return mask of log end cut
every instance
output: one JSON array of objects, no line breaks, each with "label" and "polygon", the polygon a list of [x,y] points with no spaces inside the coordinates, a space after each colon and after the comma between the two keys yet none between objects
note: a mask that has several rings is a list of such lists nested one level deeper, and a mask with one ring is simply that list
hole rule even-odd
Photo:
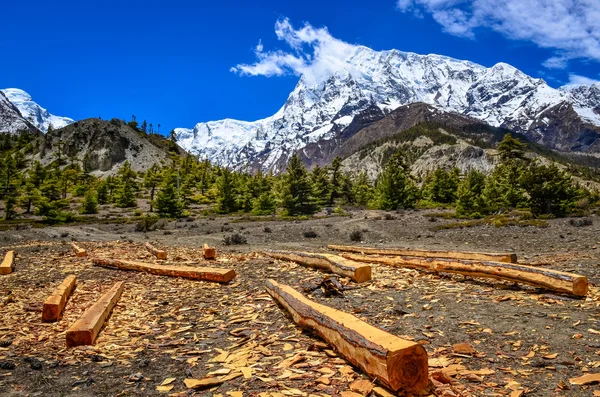
[{"label": "log end cut", "polygon": [[579,296],[583,297],[587,296],[588,290],[588,281],[587,277],[583,276],[578,276],[573,278],[573,294]]},{"label": "log end cut", "polygon": [[95,337],[94,332],[90,329],[86,329],[84,330],[69,330],[66,334],[66,344],[68,348],[85,345],[93,345]]},{"label": "log end cut", "polygon": [[427,351],[419,344],[414,344],[413,347],[389,353],[387,359],[387,369],[389,380],[389,385],[394,391],[405,390],[411,392],[421,393],[428,388],[429,383]]}]

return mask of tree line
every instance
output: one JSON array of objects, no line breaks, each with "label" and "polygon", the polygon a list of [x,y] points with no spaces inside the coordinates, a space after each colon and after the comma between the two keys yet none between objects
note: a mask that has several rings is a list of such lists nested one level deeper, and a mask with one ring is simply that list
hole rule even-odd
[{"label": "tree line", "polygon": [[14,138],[0,141],[6,148],[0,162],[0,194],[5,203],[5,219],[13,219],[21,214],[33,214],[41,216],[49,223],[73,221],[76,216],[70,204],[77,201],[81,214],[96,214],[100,204],[124,208],[136,208],[140,199],[147,199],[150,204],[149,211],[161,217],[176,218],[186,216],[189,206],[196,203],[219,214],[246,213],[257,215],[278,214],[292,216],[313,214],[324,207],[359,206],[384,210],[396,210],[402,208],[447,206],[454,207],[458,217],[480,217],[509,208],[528,208],[535,216],[546,215],[562,216],[571,213],[582,199],[594,204],[598,199],[597,194],[577,185],[569,173],[553,165],[544,165],[525,156],[525,144],[507,134],[498,147],[500,163],[489,176],[473,169],[462,177],[458,169],[436,169],[420,182],[411,177],[406,159],[402,151],[392,155],[375,181],[371,181],[365,173],[343,172],[341,159],[337,158],[327,167],[316,166],[309,172],[296,154],[290,158],[285,172],[280,175],[238,172],[189,155],[181,156],[172,155],[171,160],[164,164],[155,164],[143,173],[135,172],[128,161],[114,175],[98,178],[92,175],[85,158],[81,161],[63,156],[58,150],[52,163],[45,166],[37,162],[28,168],[20,149],[28,142]]}]

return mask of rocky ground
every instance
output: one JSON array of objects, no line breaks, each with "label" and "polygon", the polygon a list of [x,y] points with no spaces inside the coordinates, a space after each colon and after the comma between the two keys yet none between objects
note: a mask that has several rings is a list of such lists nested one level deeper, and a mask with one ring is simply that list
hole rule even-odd
[{"label": "rocky ground", "polygon": [[[292,323],[290,316],[264,292],[264,279],[271,278],[301,290],[327,277],[323,272],[264,257],[258,252],[265,248],[325,251],[327,244],[362,244],[350,241],[350,233],[359,231],[366,246],[517,252],[520,262],[588,275],[592,286],[587,299],[576,299],[529,287],[481,279],[471,280],[461,276],[435,275],[399,268],[374,266],[372,282],[357,285],[342,279],[350,288],[340,295],[324,296],[322,289],[304,293],[316,301],[351,313],[398,336],[419,341],[428,351],[434,396],[600,396],[599,386],[570,384],[570,379],[595,372],[600,364],[600,320],[598,312],[600,221],[597,217],[549,220],[547,228],[485,225],[446,229],[439,227],[457,221],[431,217],[430,211],[414,211],[389,214],[373,211],[355,211],[346,216],[332,216],[306,220],[285,221],[232,217],[198,217],[160,223],[157,230],[136,233],[136,222],[120,224],[91,224],[37,228],[20,227],[0,232],[0,252],[13,248],[18,254],[14,273],[0,277],[0,363],[0,395],[76,396],[155,395],[287,396],[336,395],[352,396],[348,391],[367,394],[370,384],[362,373]],[[74,257],[68,244],[74,239],[92,255],[154,261],[142,246],[147,240],[169,252],[169,263],[203,263],[201,248],[205,242],[218,248],[218,260],[210,265],[236,269],[237,278],[225,285],[92,267],[90,259]],[[125,281],[125,291],[94,346],[65,349],[65,331],[114,281]],[[77,274],[79,284],[68,302],[63,319],[54,325],[41,323],[41,303],[67,274]],[[187,389],[184,379],[202,379],[208,375],[224,381],[220,386],[207,390]],[[225,246],[222,239],[235,233],[245,237],[247,244]],[[466,343],[473,348],[465,350],[453,346]]]}]

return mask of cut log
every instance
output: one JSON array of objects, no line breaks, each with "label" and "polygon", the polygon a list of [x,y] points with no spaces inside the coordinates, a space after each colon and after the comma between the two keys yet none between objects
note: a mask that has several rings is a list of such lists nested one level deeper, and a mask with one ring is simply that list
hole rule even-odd
[{"label": "cut log", "polygon": [[74,242],[72,242],[71,245],[73,250],[77,257],[83,257],[87,256],[87,252],[85,249],[81,248]]},{"label": "cut log", "polygon": [[289,286],[283,285],[271,280],[267,280],[266,288],[270,295],[292,314],[294,322],[300,326],[314,331],[332,346],[351,363],[358,367],[370,376],[377,379],[391,389],[396,392],[402,389],[409,392],[420,394],[428,389],[428,360],[426,351],[420,344],[402,339],[368,324],[350,314],[313,302]]},{"label": "cut log", "polygon": [[68,299],[76,285],[76,275],[70,275],[60,284],[46,300],[44,303],[42,313],[42,321],[47,322],[56,322],[62,317],[62,313]]},{"label": "cut log", "polygon": [[476,260],[501,262],[512,263],[517,263],[517,256],[513,253],[494,253],[472,252],[446,251],[437,251],[413,249],[402,249],[398,248],[388,249],[384,249],[368,247],[339,245],[328,245],[329,249],[338,251],[359,253],[364,254],[371,254],[397,256],[411,256],[431,258],[448,258],[453,259]]},{"label": "cut log", "polygon": [[83,314],[66,332],[66,343],[67,347],[71,347],[83,345],[92,345],[97,337],[106,320],[117,303],[123,291],[123,282],[118,282],[113,285],[111,289],[102,296],[96,303],[86,310]]},{"label": "cut log", "polygon": [[167,259],[167,253],[166,251],[155,248],[151,243],[147,242],[145,244],[145,248],[151,253],[158,259],[165,260]]},{"label": "cut log", "polygon": [[94,265],[115,269],[136,271],[149,273],[164,276],[181,277],[190,279],[226,283],[232,280],[236,275],[234,269],[227,269],[203,267],[180,266],[166,265],[159,265],[141,262],[122,260],[99,258],[93,258]]},{"label": "cut log", "polygon": [[216,251],[214,247],[211,247],[204,243],[203,252],[204,259],[208,260],[212,260],[216,259]]},{"label": "cut log", "polygon": [[15,257],[16,256],[15,251],[12,251],[12,250],[7,252],[4,258],[4,259],[0,265],[0,275],[4,275],[12,273],[14,265]]},{"label": "cut log", "polygon": [[346,258],[360,262],[373,263],[378,263],[395,266],[419,269],[435,272],[455,273],[475,277],[490,278],[515,282],[519,282],[559,292],[580,296],[586,296],[588,289],[588,280],[585,276],[532,266],[510,263],[434,258],[400,257],[378,257],[353,254],[342,254]]},{"label": "cut log", "polygon": [[342,257],[337,255],[329,254],[274,250],[265,250],[264,253],[269,256],[278,259],[292,261],[307,266],[317,268],[350,278],[354,281],[359,283],[371,280],[371,266],[362,264]]}]

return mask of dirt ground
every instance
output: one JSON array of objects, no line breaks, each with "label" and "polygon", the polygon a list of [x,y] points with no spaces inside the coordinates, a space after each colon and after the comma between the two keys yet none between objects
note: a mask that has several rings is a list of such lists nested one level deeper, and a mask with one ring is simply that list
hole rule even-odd
[{"label": "dirt ground", "polygon": [[[436,396],[599,396],[600,386],[570,384],[569,379],[600,370],[599,276],[600,218],[590,216],[591,225],[576,227],[567,219],[550,220],[547,228],[475,226],[471,228],[436,230],[452,220],[432,219],[427,211],[394,212],[392,220],[377,211],[356,211],[347,216],[335,216],[299,221],[272,221],[198,217],[162,223],[159,230],[135,233],[135,224],[93,224],[39,228],[20,227],[0,233],[0,253],[13,248],[18,256],[13,274],[0,276],[0,368],[0,395],[61,396],[197,395],[206,396],[282,396],[339,395],[349,390],[353,381],[368,378],[319,343],[319,339],[295,326],[289,315],[264,292],[264,280],[271,278],[294,287],[316,301],[352,313],[371,324],[407,339],[419,341],[427,349]],[[534,288],[481,279],[472,280],[461,276],[437,275],[380,265],[373,266],[373,282],[358,284],[342,279],[350,287],[341,295],[325,296],[320,289],[307,293],[302,288],[321,281],[327,274],[288,262],[269,259],[257,253],[263,248],[326,251],[326,244],[362,244],[350,241],[350,232],[362,231],[362,243],[369,246],[516,252],[520,262],[588,275],[592,287],[586,299],[577,299]],[[212,266],[236,269],[237,277],[226,285],[93,267],[89,258],[75,258],[69,244],[75,240],[93,256],[154,261],[143,245],[147,240],[169,252],[169,263],[204,264],[201,248],[204,242],[217,247],[218,259]],[[116,281],[125,281],[124,293],[93,347],[65,348],[65,330]],[[41,303],[68,274],[76,274],[79,282],[65,309],[64,318],[55,324],[41,323]],[[207,390],[187,390],[183,379],[203,379],[206,375],[224,379],[223,385]],[[246,245],[224,246],[222,238],[238,232],[248,240]],[[472,354],[456,354],[451,346],[469,342],[477,351]],[[451,383],[443,385],[436,380],[449,377]],[[317,238],[304,237],[307,231],[315,231]]]}]

